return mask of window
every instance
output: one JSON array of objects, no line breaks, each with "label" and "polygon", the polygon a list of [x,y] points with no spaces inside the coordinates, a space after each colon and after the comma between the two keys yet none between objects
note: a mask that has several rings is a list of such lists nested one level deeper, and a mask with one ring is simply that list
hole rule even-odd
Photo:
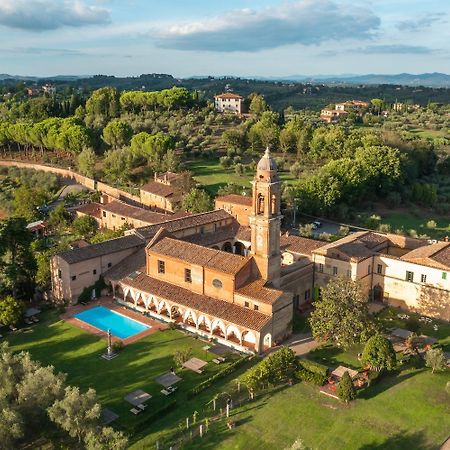
[{"label": "window", "polygon": [[442,279],[445,280],[447,279],[447,272],[442,272]]},{"label": "window", "polygon": [[200,229],[200,234],[202,234],[203,235],[205,231],[205,228],[202,226]]},{"label": "window", "polygon": [[250,302],[246,301],[244,302],[244,306],[248,308],[249,307],[249,303]]},{"label": "window", "polygon": [[318,272],[323,273],[324,269],[324,265],[320,263],[319,262],[318,268]]},{"label": "window", "polygon": [[353,270],[349,269],[347,271],[347,277],[350,278],[352,277],[352,271]]},{"label": "window", "polygon": [[335,266],[333,266],[332,271],[333,275],[337,275],[338,273],[338,268]]},{"label": "window", "polygon": [[371,272],[371,265],[369,265],[368,268],[368,274],[372,273]]},{"label": "window", "polygon": [[406,271],[406,281],[413,282],[414,277],[414,273],[409,271]]},{"label": "window", "polygon": [[117,216],[114,214],[112,214],[112,217],[115,218]]},{"label": "window", "polygon": [[186,267],[185,272],[185,282],[190,283],[192,282],[191,271],[191,269],[187,269]]},{"label": "window", "polygon": [[254,310],[257,311],[259,310],[259,306],[255,304],[254,306]]},{"label": "window", "polygon": [[165,273],[165,262],[160,260],[158,260],[158,273],[163,274]]},{"label": "window", "polygon": [[97,274],[97,270],[95,268],[93,271],[93,275],[96,275]]},{"label": "window", "polygon": [[103,217],[106,217],[107,215],[106,211],[103,211],[102,213]]},{"label": "window", "polygon": [[421,276],[421,283],[426,283],[427,277],[427,275],[423,274]]},{"label": "window", "polygon": [[311,290],[309,289],[305,291],[304,294],[304,300],[307,301],[310,299],[311,294]]},{"label": "window", "polygon": [[121,217],[121,220],[124,221],[125,219],[125,217]]},{"label": "window", "polygon": [[74,281],[76,280],[76,276],[75,275],[71,277],[71,280]]},{"label": "window", "polygon": [[108,268],[112,267],[112,263],[110,261],[107,266]]},{"label": "window", "polygon": [[60,269],[58,269],[58,278],[62,279],[60,278],[62,278],[62,273]]},{"label": "window", "polygon": [[377,272],[378,274],[382,274],[383,272],[383,266],[380,264],[378,264],[377,267]]},{"label": "window", "polygon": [[218,288],[222,288],[222,282],[218,279],[213,279],[212,284],[214,287]]}]

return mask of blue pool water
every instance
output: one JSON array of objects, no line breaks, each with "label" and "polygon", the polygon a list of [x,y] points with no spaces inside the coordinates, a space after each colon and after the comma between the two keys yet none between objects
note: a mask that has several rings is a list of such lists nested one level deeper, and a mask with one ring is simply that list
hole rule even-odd
[{"label": "blue pool water", "polygon": [[110,330],[112,335],[121,339],[125,339],[151,328],[151,327],[110,310],[101,306],[98,306],[75,315],[74,317],[96,328],[106,332]]}]

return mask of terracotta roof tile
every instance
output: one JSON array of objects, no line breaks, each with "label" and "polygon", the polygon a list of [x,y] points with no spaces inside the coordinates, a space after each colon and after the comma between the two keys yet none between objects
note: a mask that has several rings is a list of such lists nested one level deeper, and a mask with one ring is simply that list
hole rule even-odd
[{"label": "terracotta roof tile", "polygon": [[138,271],[145,273],[146,271],[146,260],[145,249],[142,247],[136,251],[105,272],[103,277],[107,280],[114,281],[118,281],[128,276],[133,272]]},{"label": "terracotta roof tile", "polygon": [[89,215],[99,219],[101,218],[101,204],[96,202],[93,202],[78,206],[74,208],[73,207],[73,211],[79,212],[83,214]]},{"label": "terracotta roof tile", "polygon": [[172,196],[175,192],[175,190],[173,186],[166,185],[166,184],[155,181],[152,181],[147,183],[140,187],[140,190],[159,196],[164,197],[168,197]]},{"label": "terracotta roof tile", "polygon": [[281,250],[308,256],[311,256],[313,251],[327,244],[323,242],[316,240],[298,236],[292,235],[287,236],[283,234],[280,239],[280,244]]},{"label": "terracotta roof tile", "polygon": [[224,93],[216,95],[215,94],[215,98],[226,99],[243,99],[243,97],[237,94],[233,93]]},{"label": "terracotta roof tile", "polygon": [[247,297],[260,301],[263,303],[272,304],[282,296],[283,292],[279,290],[265,286],[267,282],[259,277],[258,279],[251,281],[243,286],[236,290],[236,293],[240,294]]},{"label": "terracotta roof tile", "polygon": [[142,239],[135,235],[129,235],[109,240],[97,244],[89,245],[89,246],[61,252],[56,255],[61,258],[69,264],[75,263],[106,255],[135,247],[137,248],[146,244]]},{"label": "terracotta roof tile", "polygon": [[170,303],[174,303],[200,311],[211,316],[216,317],[231,323],[256,331],[260,331],[272,318],[260,312],[248,309],[233,303],[228,302],[203,295],[197,294],[185,289],[162,281],[148,276],[144,273],[140,273],[135,279],[128,278],[122,279],[122,284],[156,296],[166,300]]},{"label": "terracotta roof tile", "polygon": [[220,196],[216,197],[216,202],[222,202],[236,204],[252,207],[252,197],[250,196],[246,196],[235,194],[227,194],[229,195]]},{"label": "terracotta roof tile", "polygon": [[[225,211],[221,209],[210,212],[190,215],[188,216],[169,220],[164,223],[164,228],[171,233],[190,228],[204,225],[228,219],[233,219],[233,217]],[[146,227],[141,227],[137,229],[137,233],[146,239],[151,239],[159,229],[161,225],[153,225]]]},{"label": "terracotta roof tile", "polygon": [[165,237],[149,247],[149,250],[158,254],[167,256],[198,265],[218,270],[225,273],[234,274],[238,272],[251,258],[205,247],[169,237]]},{"label": "terracotta roof tile", "polygon": [[158,213],[134,206],[129,205],[123,202],[118,201],[114,201],[107,204],[101,205],[101,209],[109,212],[115,214],[129,218],[140,220],[146,222],[150,224],[160,223],[171,219],[171,215],[166,214]]},{"label": "terracotta roof tile", "polygon": [[450,243],[446,242],[439,242],[437,243],[428,245],[418,248],[407,253],[401,257],[402,260],[436,268],[445,270],[450,268]]}]

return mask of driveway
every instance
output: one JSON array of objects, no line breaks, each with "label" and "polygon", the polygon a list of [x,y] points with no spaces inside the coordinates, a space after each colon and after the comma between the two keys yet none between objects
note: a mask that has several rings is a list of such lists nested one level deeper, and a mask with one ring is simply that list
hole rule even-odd
[{"label": "driveway", "polygon": [[315,340],[310,333],[305,333],[303,334],[296,334],[292,335],[290,339],[283,345],[286,345],[293,350],[296,356],[302,357],[307,355],[311,351],[318,347],[321,344]]}]

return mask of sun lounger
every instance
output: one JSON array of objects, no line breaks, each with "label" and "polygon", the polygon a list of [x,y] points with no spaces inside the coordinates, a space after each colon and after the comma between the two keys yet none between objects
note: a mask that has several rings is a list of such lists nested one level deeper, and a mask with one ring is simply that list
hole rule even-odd
[{"label": "sun lounger", "polygon": [[138,407],[137,408],[141,410],[142,411],[144,411],[146,409],[146,405],[144,404],[140,404],[136,406]]},{"label": "sun lounger", "polygon": [[221,356],[217,357],[217,358],[220,362],[224,362],[227,360],[223,357],[219,357]]},{"label": "sun lounger", "polygon": [[28,325],[32,325],[34,322],[27,318],[25,318],[24,321],[24,323]]},{"label": "sun lounger", "polygon": [[167,396],[171,394],[171,392],[167,391],[169,390],[164,389],[160,391],[163,395]]},{"label": "sun lounger", "polygon": [[31,320],[36,323],[40,321],[39,320],[37,317],[33,316],[32,315]]},{"label": "sun lounger", "polygon": [[10,325],[9,327],[11,331],[17,331],[18,330],[14,325]]},{"label": "sun lounger", "polygon": [[141,413],[142,411],[141,409],[133,408],[129,411],[135,415],[137,415]]},{"label": "sun lounger", "polygon": [[213,359],[212,362],[214,362],[216,364],[221,364],[221,361],[218,359]]}]

